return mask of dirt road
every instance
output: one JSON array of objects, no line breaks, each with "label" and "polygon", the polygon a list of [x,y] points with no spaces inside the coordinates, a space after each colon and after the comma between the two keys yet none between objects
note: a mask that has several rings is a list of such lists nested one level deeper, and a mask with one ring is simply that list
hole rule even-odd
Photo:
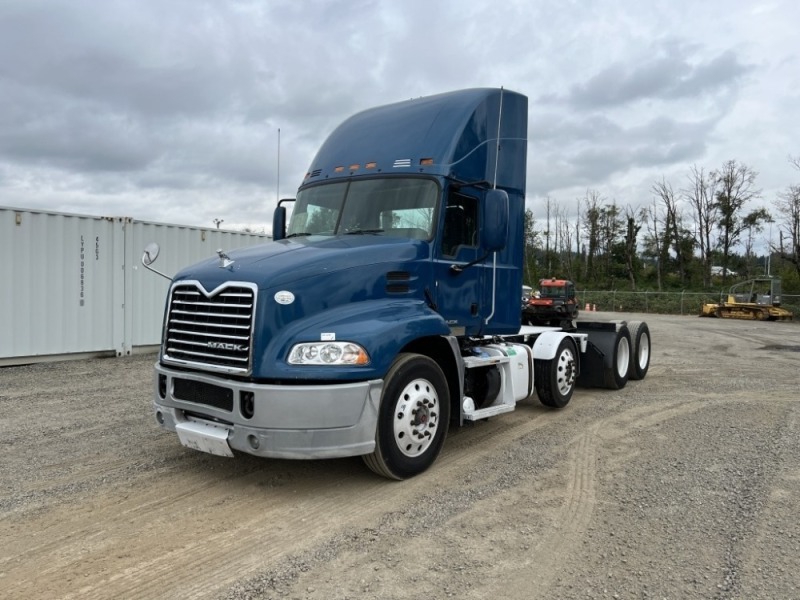
[{"label": "dirt road", "polygon": [[579,390],[565,410],[550,410],[531,399],[514,412],[450,433],[441,457],[429,472],[401,484],[376,477],[358,459],[306,462],[262,460],[247,456],[225,459],[188,450],[155,426],[150,406],[153,355],[0,368],[0,598],[287,598],[310,599],[567,598],[800,598],[800,323],[765,323],[648,315],[654,345],[649,376],[619,391]]}]

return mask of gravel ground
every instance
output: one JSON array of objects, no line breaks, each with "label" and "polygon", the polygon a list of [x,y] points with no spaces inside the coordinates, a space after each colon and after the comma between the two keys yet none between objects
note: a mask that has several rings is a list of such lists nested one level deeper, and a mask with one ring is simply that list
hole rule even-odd
[{"label": "gravel ground", "polygon": [[800,442],[798,418],[800,399],[800,323],[767,323],[670,316],[597,314],[598,318],[646,319],[654,342],[649,376],[618,391],[579,390],[564,410],[550,410],[531,399],[516,411],[451,432],[441,457],[429,472],[406,482],[390,482],[372,475],[358,459],[319,461],[269,461],[241,455],[229,460],[184,449],[175,436],[156,428],[150,406],[153,355],[0,368],[0,598],[292,598],[301,599],[534,598],[800,599]]}]

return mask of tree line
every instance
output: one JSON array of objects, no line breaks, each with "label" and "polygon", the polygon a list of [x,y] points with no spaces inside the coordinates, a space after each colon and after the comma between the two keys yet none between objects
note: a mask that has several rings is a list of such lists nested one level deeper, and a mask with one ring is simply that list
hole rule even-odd
[{"label": "tree line", "polygon": [[[782,278],[784,293],[800,293],[800,184],[791,185],[772,199],[770,208],[753,205],[764,197],[756,182],[758,173],[747,165],[730,159],[717,169],[709,170],[694,165],[687,172],[683,186],[677,188],[663,177],[651,185],[651,203],[638,208],[622,207],[592,188],[576,201],[578,210],[568,219],[568,207],[546,198],[546,216],[543,223],[537,223],[530,209],[525,214],[525,282],[534,286],[540,278],[557,277],[572,279],[583,289],[656,290],[707,290],[740,280],[768,274]],[[765,244],[759,244],[768,225],[772,234]],[[800,158],[789,157],[790,162],[800,173]]]}]

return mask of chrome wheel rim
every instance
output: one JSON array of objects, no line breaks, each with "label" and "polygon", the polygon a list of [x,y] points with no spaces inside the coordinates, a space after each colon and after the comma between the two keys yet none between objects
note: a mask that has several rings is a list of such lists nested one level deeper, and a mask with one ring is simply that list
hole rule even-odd
[{"label": "chrome wheel rim", "polygon": [[393,432],[396,445],[402,454],[411,458],[417,457],[425,453],[433,442],[439,421],[439,399],[435,388],[428,380],[419,378],[413,380],[406,385],[398,399],[393,422]]}]

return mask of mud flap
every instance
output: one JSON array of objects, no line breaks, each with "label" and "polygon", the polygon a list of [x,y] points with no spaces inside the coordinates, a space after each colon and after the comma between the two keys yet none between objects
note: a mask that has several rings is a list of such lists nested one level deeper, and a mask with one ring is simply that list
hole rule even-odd
[{"label": "mud flap", "polygon": [[594,344],[589,340],[585,354],[581,354],[580,371],[577,381],[578,387],[604,387],[605,357],[602,351]]},{"label": "mud flap", "polygon": [[[583,357],[580,374],[578,378],[578,385],[582,387],[597,387],[609,389],[622,389],[627,384],[631,349],[630,335],[627,325],[623,320],[619,322],[579,322],[576,326],[577,332],[588,334],[587,350]],[[620,363],[624,363],[622,371],[620,371]]]}]

